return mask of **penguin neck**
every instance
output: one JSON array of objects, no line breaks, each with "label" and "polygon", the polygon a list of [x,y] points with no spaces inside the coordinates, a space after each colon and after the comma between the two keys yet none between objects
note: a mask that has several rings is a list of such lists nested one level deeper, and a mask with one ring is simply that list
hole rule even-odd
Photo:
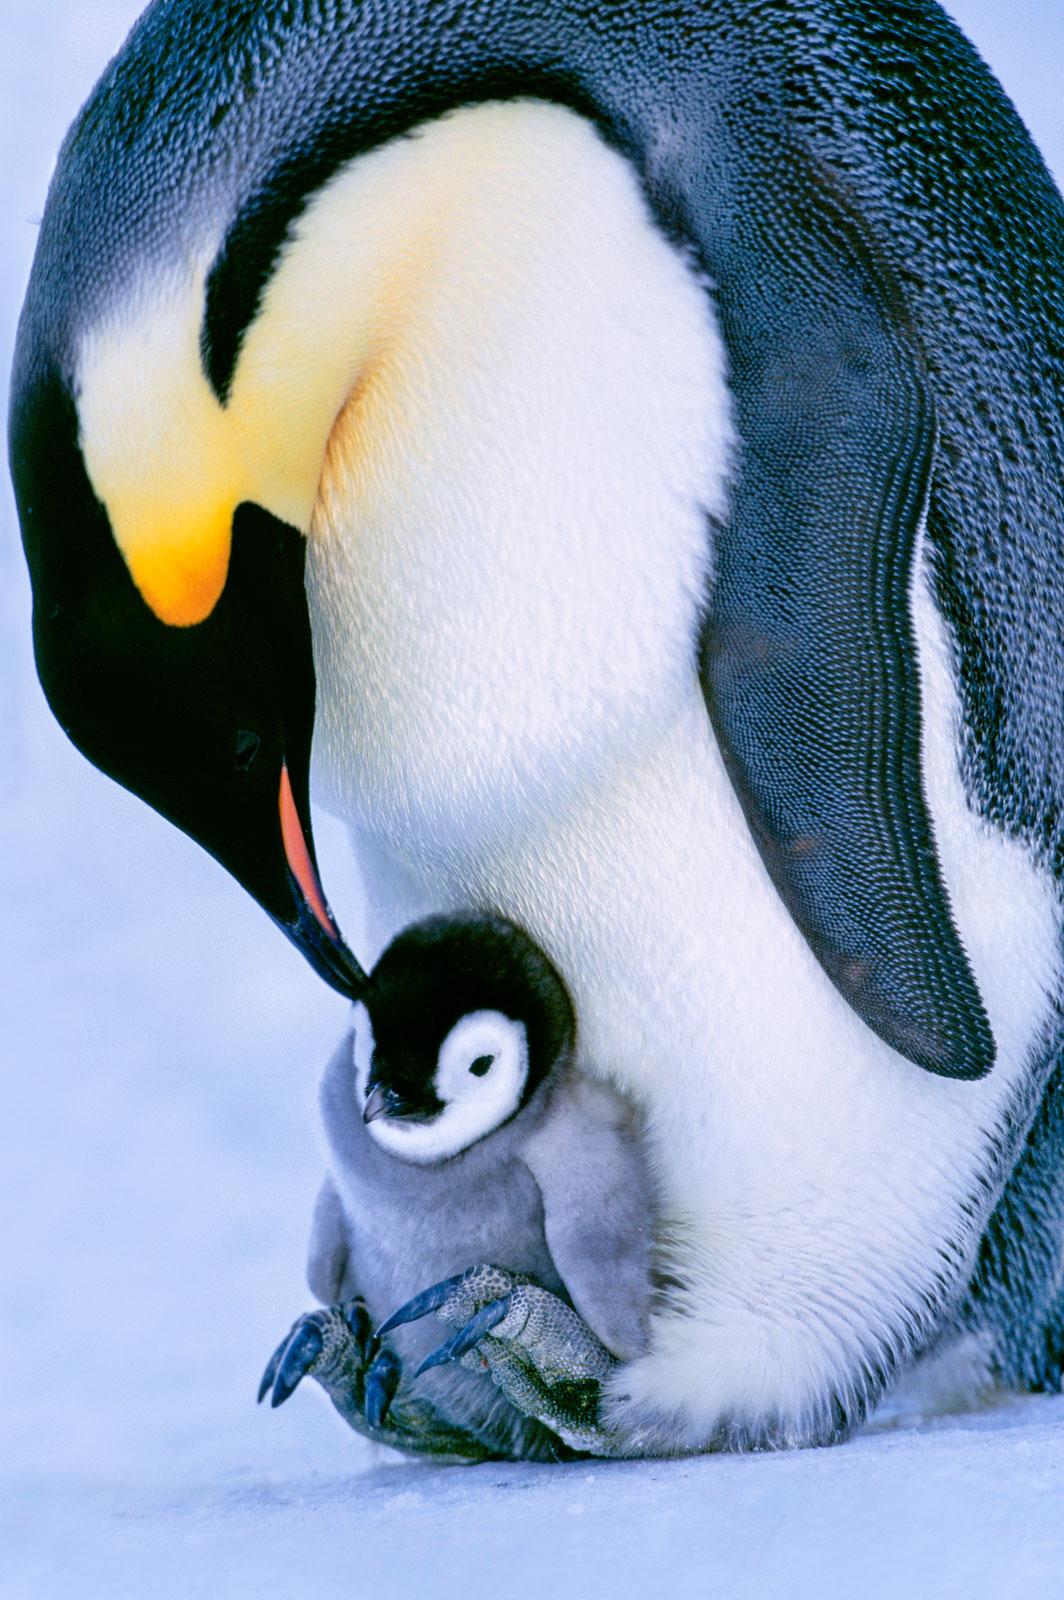
[{"label": "penguin neck", "polygon": [[707,513],[722,514],[731,434],[722,349],[706,285],[654,225],[632,168],[574,113],[537,102],[466,109],[373,156],[419,175],[410,193],[434,195],[433,209],[407,224],[396,270],[402,284],[376,350],[332,430],[309,537],[307,575],[318,682],[316,776],[325,804],[369,834],[415,850],[448,849],[460,835],[521,826],[587,786],[606,762],[628,754],[681,705],[694,674],[695,643],[708,563]]}]

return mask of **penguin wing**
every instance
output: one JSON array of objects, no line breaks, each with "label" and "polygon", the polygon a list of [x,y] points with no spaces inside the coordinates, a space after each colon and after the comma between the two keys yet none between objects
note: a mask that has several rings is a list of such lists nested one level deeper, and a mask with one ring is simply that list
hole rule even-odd
[{"label": "penguin wing", "polygon": [[345,1297],[343,1291],[349,1265],[350,1249],[347,1225],[340,1197],[331,1179],[326,1177],[317,1197],[313,1215],[306,1270],[307,1283],[314,1296],[324,1305],[333,1304]]},{"label": "penguin wing", "polygon": [[650,1251],[653,1235],[653,1200],[634,1115],[626,1101],[606,1085],[578,1078],[559,1095],[548,1116],[524,1146],[520,1155],[536,1180],[542,1199],[546,1242],[559,1275],[577,1312],[612,1353],[625,1361],[645,1351],[650,1295]]},{"label": "penguin wing", "polygon": [[979,1078],[993,1065],[994,1046],[988,1020],[953,919],[938,862],[921,776],[921,696],[910,601],[915,549],[929,494],[936,445],[933,397],[902,297],[851,210],[823,175],[796,156],[785,174],[769,173],[726,255],[717,291],[741,446],[729,521],[718,537],[713,593],[701,646],[701,681],[719,744],[757,846],[781,897],[830,979],[861,1018],[893,1048],[928,1070],[957,1078]]}]

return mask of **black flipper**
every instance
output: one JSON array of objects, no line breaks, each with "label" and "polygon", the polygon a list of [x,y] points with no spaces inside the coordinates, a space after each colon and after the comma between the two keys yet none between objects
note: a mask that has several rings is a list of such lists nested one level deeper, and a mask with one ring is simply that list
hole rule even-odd
[{"label": "black flipper", "polygon": [[995,1042],[953,919],[939,868],[921,777],[921,704],[910,601],[914,549],[933,464],[935,427],[930,391],[900,301],[842,203],[811,179],[807,169],[800,201],[788,203],[786,179],[773,181],[775,211],[763,233],[756,206],[747,213],[746,269],[720,285],[720,318],[730,354],[741,453],[731,515],[717,543],[715,585],[702,648],[702,682],[718,740],[756,843],[780,895],[828,976],[862,1019],[894,1049],[930,1071],[957,1078],[982,1077],[993,1064]]}]

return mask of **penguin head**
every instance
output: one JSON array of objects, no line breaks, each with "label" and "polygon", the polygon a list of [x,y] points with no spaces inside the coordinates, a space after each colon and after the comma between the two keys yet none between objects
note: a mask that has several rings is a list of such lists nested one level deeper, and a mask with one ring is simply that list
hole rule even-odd
[{"label": "penguin head", "polygon": [[191,625],[171,625],[145,601],[116,545],[110,520],[87,475],[74,397],[54,365],[42,361],[19,373],[12,430],[12,463],[34,588],[34,640],[38,671],[51,707],[71,739],[92,761],[196,839],[232,872],[334,987],[358,995],[365,975],[341,939],[318,878],[309,823],[308,781],[315,694],[309,625],[303,593],[303,541],[295,530],[250,501],[234,508],[226,582],[210,612]]},{"label": "penguin head", "polygon": [[256,314],[244,357],[223,381],[204,355],[204,342],[224,314],[208,315],[204,263],[156,276],[134,254],[127,283],[102,286],[88,235],[84,278],[55,256],[72,225],[54,202],[47,216],[20,327],[12,385],[9,456],[34,596],[34,647],[41,684],[65,732],[89,759],[197,840],[241,882],[330,984],[354,998],[366,975],[342,940],[318,877],[309,812],[309,776],[316,693],[312,634],[304,582],[307,528],[336,395],[328,391],[322,415],[306,402],[306,365],[314,366],[313,348],[293,374],[282,359],[286,317]]},{"label": "penguin head", "polygon": [[[318,284],[323,230],[307,241],[289,237],[288,228],[325,177],[308,154],[294,186],[263,130],[242,125],[222,72],[196,76],[213,49],[225,63],[243,22],[222,8],[157,8],[144,20],[73,128],[58,162],[19,330],[11,392],[10,461],[34,596],[34,646],[41,683],[60,724],[85,756],[197,840],[237,878],[336,989],[356,997],[366,977],[339,934],[317,874],[309,811],[309,774],[316,692],[312,634],[304,583],[306,539],[330,429],[367,360],[355,329],[349,346],[330,324],[332,287]],[[157,65],[165,56],[185,85],[182,92]]]},{"label": "penguin head", "polygon": [[420,1164],[447,1159],[489,1135],[527,1107],[542,1083],[570,1055],[575,1031],[574,1011],[563,981],[546,956],[520,928],[497,917],[434,918],[405,929],[380,957],[363,998],[365,1013],[355,1032],[356,1085],[369,1134],[389,1153]]},{"label": "penguin head", "polygon": [[454,72],[435,84],[429,24],[408,29],[401,6],[383,31],[375,8],[276,8],[219,0],[167,1],[150,6],[68,135],[56,168],[18,334],[11,393],[10,462],[34,594],[34,646],[43,688],[63,728],[88,758],[191,835],[237,877],[331,984],[354,998],[366,977],[339,935],[316,872],[307,798],[317,679],[303,562],[333,450],[357,450],[360,431],[393,426],[379,416],[402,391],[393,353],[425,319],[422,298],[439,246],[458,228],[431,171],[412,189],[403,169],[413,128],[466,101],[536,88],[480,63],[477,30],[457,52]]}]

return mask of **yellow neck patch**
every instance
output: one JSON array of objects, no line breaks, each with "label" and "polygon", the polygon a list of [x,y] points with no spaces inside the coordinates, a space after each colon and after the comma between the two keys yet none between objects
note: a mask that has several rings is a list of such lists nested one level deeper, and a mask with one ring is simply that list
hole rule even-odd
[{"label": "yellow neck patch", "polygon": [[[330,435],[347,406],[346,424],[402,432],[409,394],[443,335],[463,331],[460,346],[471,349],[478,324],[505,295],[498,279],[512,275],[514,249],[494,251],[489,243],[506,221],[509,197],[545,132],[573,117],[557,108],[515,103],[464,110],[350,163],[315,197],[295,226],[244,340],[227,405],[221,406],[201,367],[200,346],[205,280],[219,240],[206,241],[197,258],[140,285],[85,337],[78,353],[77,401],[84,463],[136,587],[159,619],[173,626],[189,626],[207,618],[226,585],[233,513],[242,501],[252,501],[306,534],[310,530]],[[420,441],[404,437],[403,450],[416,462]]]},{"label": "yellow neck patch", "polygon": [[247,474],[239,447],[206,382],[193,369],[176,337],[175,319],[155,309],[138,329],[125,328],[123,337],[97,340],[79,398],[82,453],[95,492],[106,508],[115,539],[141,596],[161,620],[172,625],[192,625],[209,616],[221,594],[227,578],[233,512],[247,492]]},{"label": "yellow neck patch", "polygon": [[210,615],[224,588],[228,570],[233,514],[242,500],[253,500],[301,528],[308,522],[321,460],[310,458],[295,478],[270,460],[271,397],[248,392],[246,384],[223,410],[203,373],[199,357],[199,336],[204,298],[204,272],[182,286],[165,285],[97,330],[81,349],[78,406],[81,450],[93,488],[106,508],[115,541],[144,600],[163,623],[189,627]]},{"label": "yellow neck patch", "polygon": [[[306,534],[309,528],[329,435],[338,413],[378,362],[379,341],[400,319],[407,283],[418,273],[367,271],[366,250],[347,247],[357,232],[359,198],[341,176],[312,206],[281,260],[243,345],[228,404],[222,407],[202,370],[199,344],[209,252],[190,275],[145,287],[93,330],[79,350],[77,397],[81,451],[93,489],[106,509],[113,536],[142,598],[164,623],[191,626],[208,617],[226,586],[233,514],[241,501],[253,501]],[[380,228],[372,231],[381,257],[386,254]],[[432,251],[414,254],[422,270]]]}]

